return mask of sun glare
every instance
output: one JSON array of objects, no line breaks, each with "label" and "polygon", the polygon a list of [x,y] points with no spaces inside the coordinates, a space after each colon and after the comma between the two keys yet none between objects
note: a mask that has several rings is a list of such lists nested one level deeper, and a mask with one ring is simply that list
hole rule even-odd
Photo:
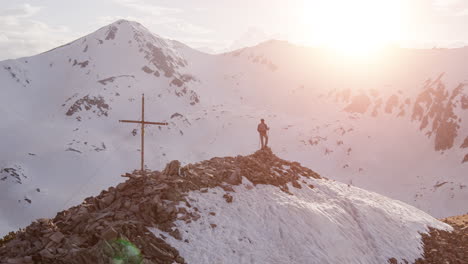
[{"label": "sun glare", "polygon": [[399,39],[402,20],[401,0],[304,0],[304,7],[302,16],[304,25],[305,43],[313,45],[322,45],[332,49],[343,55],[350,56],[368,56],[377,52],[386,44],[395,42]]}]

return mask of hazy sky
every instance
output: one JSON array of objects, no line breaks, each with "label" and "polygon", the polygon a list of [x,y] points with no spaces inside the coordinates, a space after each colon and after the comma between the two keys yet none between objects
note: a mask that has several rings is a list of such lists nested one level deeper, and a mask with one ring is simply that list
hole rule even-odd
[{"label": "hazy sky", "polygon": [[308,45],[327,44],[347,45],[348,41],[360,46],[373,42],[392,42],[403,46],[418,47],[448,47],[461,46],[468,42],[468,1],[464,0],[234,0],[83,0],[78,1],[62,0],[36,0],[14,1],[0,0],[0,60],[36,54],[73,40],[95,30],[120,18],[138,21],[155,33],[165,37],[181,41],[195,48],[213,52],[223,51],[257,43],[270,38],[285,39],[291,42]]}]

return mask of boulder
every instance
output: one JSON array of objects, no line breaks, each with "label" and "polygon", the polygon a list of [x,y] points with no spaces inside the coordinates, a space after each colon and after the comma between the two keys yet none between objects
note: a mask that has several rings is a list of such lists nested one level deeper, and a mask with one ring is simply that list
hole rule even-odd
[{"label": "boulder", "polygon": [[101,235],[101,237],[105,240],[113,240],[117,238],[118,236],[118,232],[112,227],[110,227],[104,231]]},{"label": "boulder", "polygon": [[124,190],[126,186],[126,182],[121,182],[123,183],[119,183],[116,187],[117,190],[120,191]]},{"label": "boulder", "polygon": [[179,176],[180,162],[178,160],[174,160],[172,161],[166,165],[165,169],[163,170],[163,174],[172,176],[175,175]]},{"label": "boulder", "polygon": [[228,203],[232,203],[233,199],[233,197],[231,195],[226,193],[226,194],[223,195],[223,197],[226,201]]},{"label": "boulder", "polygon": [[230,175],[229,177],[225,179],[225,182],[232,185],[237,185],[242,183],[241,171],[240,168],[236,168]]},{"label": "boulder", "polygon": [[11,264],[24,264],[25,262],[23,258],[9,258],[6,263]]},{"label": "boulder", "polygon": [[44,248],[46,249],[41,250],[39,253],[40,256],[46,259],[51,259],[55,257],[54,254],[52,254],[50,249]]},{"label": "boulder", "polygon": [[100,199],[100,206],[103,207],[109,206],[114,200],[115,199],[115,195],[111,193],[108,193],[108,194],[104,196],[104,197]]},{"label": "boulder", "polygon": [[140,210],[138,204],[132,204],[129,209],[129,211],[133,212],[134,213],[138,213]]},{"label": "boulder", "polygon": [[158,190],[157,191],[166,189],[170,188],[168,187],[170,186],[165,183],[163,183],[156,185],[154,188],[154,190]]},{"label": "boulder", "polygon": [[60,232],[56,232],[52,234],[49,238],[51,240],[56,243],[60,243],[65,236]]}]

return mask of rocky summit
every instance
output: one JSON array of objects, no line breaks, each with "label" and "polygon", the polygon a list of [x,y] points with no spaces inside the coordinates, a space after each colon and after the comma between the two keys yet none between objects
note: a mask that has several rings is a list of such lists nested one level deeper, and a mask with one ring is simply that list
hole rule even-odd
[{"label": "rocky summit", "polygon": [[0,241],[0,263],[147,263],[169,264],[176,263],[302,263],[466,263],[466,244],[467,238],[466,217],[447,219],[443,223],[415,208],[398,201],[345,184],[326,179],[298,163],[280,159],[268,148],[247,156],[219,157],[183,166],[176,160],[169,162],[162,171],[136,171],[122,175],[126,181],[102,191],[99,195],[87,198],[79,205],[60,212],[52,219],[38,219],[25,228],[11,233]]},{"label": "rocky summit", "polygon": [[[9,241],[0,247],[0,263],[175,263],[185,263],[184,259],[176,249],[149,231],[146,227],[155,227],[167,233],[178,240],[182,239],[180,232],[174,224],[174,220],[197,221],[200,216],[195,212],[189,212],[180,204],[191,207],[186,195],[189,191],[197,190],[207,192],[208,188],[221,187],[225,192],[223,196],[227,203],[233,202],[233,186],[241,184],[243,176],[254,184],[267,184],[276,186],[282,191],[289,194],[288,182],[295,188],[302,188],[298,181],[307,178],[321,179],[318,174],[296,162],[285,161],[274,155],[270,149],[265,149],[248,156],[216,158],[181,167],[180,162],[176,160],[168,163],[163,171],[136,171],[121,176],[129,178],[124,182],[101,192],[98,196],[86,198],[81,204],[60,212],[52,219],[39,219],[15,233]],[[308,188],[315,188],[312,184]]]}]

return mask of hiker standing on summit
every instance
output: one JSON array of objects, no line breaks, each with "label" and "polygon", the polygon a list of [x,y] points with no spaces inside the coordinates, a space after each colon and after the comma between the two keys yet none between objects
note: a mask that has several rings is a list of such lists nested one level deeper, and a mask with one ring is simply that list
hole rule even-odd
[{"label": "hiker standing on summit", "polygon": [[[257,130],[259,133],[260,134],[261,148],[262,149],[265,147],[267,147],[268,141],[268,137],[267,132],[269,129],[269,128],[264,121],[264,119],[261,119],[261,123],[258,125]],[[265,139],[265,143],[264,141]]]}]

